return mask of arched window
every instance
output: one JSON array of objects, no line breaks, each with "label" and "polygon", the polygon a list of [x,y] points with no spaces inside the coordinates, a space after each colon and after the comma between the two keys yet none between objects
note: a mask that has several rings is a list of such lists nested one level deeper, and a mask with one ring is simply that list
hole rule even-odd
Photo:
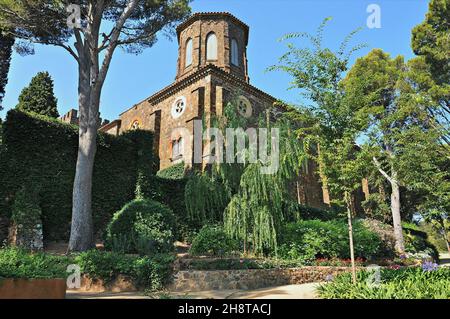
[{"label": "arched window", "polygon": [[239,53],[238,44],[236,40],[237,39],[232,39],[231,44],[231,63],[234,65],[239,66]]},{"label": "arched window", "polygon": [[186,44],[185,52],[186,56],[185,63],[185,67],[187,67],[191,65],[192,63],[192,56],[193,46],[192,39],[188,39],[187,43]]},{"label": "arched window", "polygon": [[179,159],[183,157],[183,139],[184,138],[180,137],[176,140],[173,140],[172,143],[172,160],[174,161]]},{"label": "arched window", "polygon": [[208,60],[217,60],[217,38],[215,34],[214,33],[210,33],[207,37],[206,41],[207,59]]}]

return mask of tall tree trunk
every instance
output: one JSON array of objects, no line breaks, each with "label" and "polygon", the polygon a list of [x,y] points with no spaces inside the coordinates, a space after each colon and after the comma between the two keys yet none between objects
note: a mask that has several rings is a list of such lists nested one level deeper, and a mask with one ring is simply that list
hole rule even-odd
[{"label": "tall tree trunk", "polygon": [[393,219],[394,234],[395,240],[395,248],[398,254],[405,254],[403,231],[402,230],[400,208],[401,207],[400,200],[400,191],[397,173],[392,164],[391,165],[391,175],[384,171],[379,162],[374,156],[373,161],[381,174],[388,180],[391,186],[391,211]]},{"label": "tall tree trunk", "polygon": [[73,200],[71,232],[68,251],[84,251],[95,247],[93,232],[92,211],[91,205],[92,199],[92,177],[96,147],[96,141],[99,118],[99,107],[102,88],[123,27],[125,23],[137,6],[139,0],[129,0],[125,8],[113,27],[100,68],[99,57],[99,34],[105,6],[105,0],[90,0],[87,12],[88,22],[84,30],[78,29],[74,30],[76,41],[75,46],[78,53],[79,77],[79,84],[78,88],[80,117],[79,122],[79,144],[73,192]]},{"label": "tall tree trunk", "polygon": [[350,194],[347,192],[345,192],[345,198],[347,209],[348,226],[349,238],[350,253],[352,269],[352,278],[353,284],[356,284],[356,269],[354,252],[353,233],[352,220],[351,209]]},{"label": "tall tree trunk", "polygon": [[400,205],[400,191],[398,183],[394,180],[391,180],[391,186],[392,190],[391,195],[391,209],[393,220],[394,233],[395,239],[395,248],[398,254],[405,254],[404,240],[401,222]]},{"label": "tall tree trunk", "polygon": [[443,233],[442,233],[444,240],[445,241],[448,252],[450,253],[450,245],[448,236],[447,231],[445,224],[445,223],[444,219],[440,219],[440,223],[442,228]]},{"label": "tall tree trunk", "polygon": [[85,58],[84,60],[80,60],[79,73],[80,71],[79,90],[79,141],[78,152],[73,190],[71,231],[68,251],[83,251],[91,249],[95,247],[91,205],[92,201],[92,180],[94,161],[96,150],[96,141],[98,117],[98,103],[92,91],[91,84],[91,69],[89,59]]}]

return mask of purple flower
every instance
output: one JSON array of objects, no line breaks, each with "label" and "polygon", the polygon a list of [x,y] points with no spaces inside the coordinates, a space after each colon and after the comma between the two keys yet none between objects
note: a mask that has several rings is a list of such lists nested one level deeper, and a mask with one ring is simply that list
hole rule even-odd
[{"label": "purple flower", "polygon": [[333,280],[334,278],[332,274],[330,274],[326,276],[325,280],[328,282],[334,281]]},{"label": "purple flower", "polygon": [[434,271],[438,269],[438,264],[434,263],[430,261],[425,261],[422,263],[422,267],[423,271]]}]

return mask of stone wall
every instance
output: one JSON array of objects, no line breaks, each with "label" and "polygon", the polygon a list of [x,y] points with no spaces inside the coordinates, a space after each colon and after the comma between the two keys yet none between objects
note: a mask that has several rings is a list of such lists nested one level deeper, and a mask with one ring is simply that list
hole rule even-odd
[{"label": "stone wall", "polygon": [[174,281],[170,289],[177,291],[188,291],[242,289],[255,289],[273,286],[308,283],[315,282],[323,282],[327,280],[329,276],[335,276],[340,273],[352,271],[350,267],[321,267],[307,266],[309,267],[280,269],[259,269],[237,270],[225,270],[197,271],[193,270],[179,271],[175,274]]}]

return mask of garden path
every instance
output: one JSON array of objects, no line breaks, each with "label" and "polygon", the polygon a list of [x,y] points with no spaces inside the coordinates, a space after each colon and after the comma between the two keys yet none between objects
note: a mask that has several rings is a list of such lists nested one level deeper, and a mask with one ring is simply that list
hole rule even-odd
[{"label": "garden path", "polygon": [[[170,298],[181,299],[317,299],[318,297],[315,291],[318,283],[309,283],[307,284],[279,286],[252,290],[216,290],[193,292],[179,293],[181,292],[170,292],[162,296],[170,296]],[[66,298],[71,299],[147,299],[151,297],[146,296],[141,292],[133,292],[113,293],[109,292],[101,293],[94,293],[84,292],[68,291]]]},{"label": "garden path", "polygon": [[440,259],[440,266],[450,267],[450,253],[440,253],[439,257]]}]

